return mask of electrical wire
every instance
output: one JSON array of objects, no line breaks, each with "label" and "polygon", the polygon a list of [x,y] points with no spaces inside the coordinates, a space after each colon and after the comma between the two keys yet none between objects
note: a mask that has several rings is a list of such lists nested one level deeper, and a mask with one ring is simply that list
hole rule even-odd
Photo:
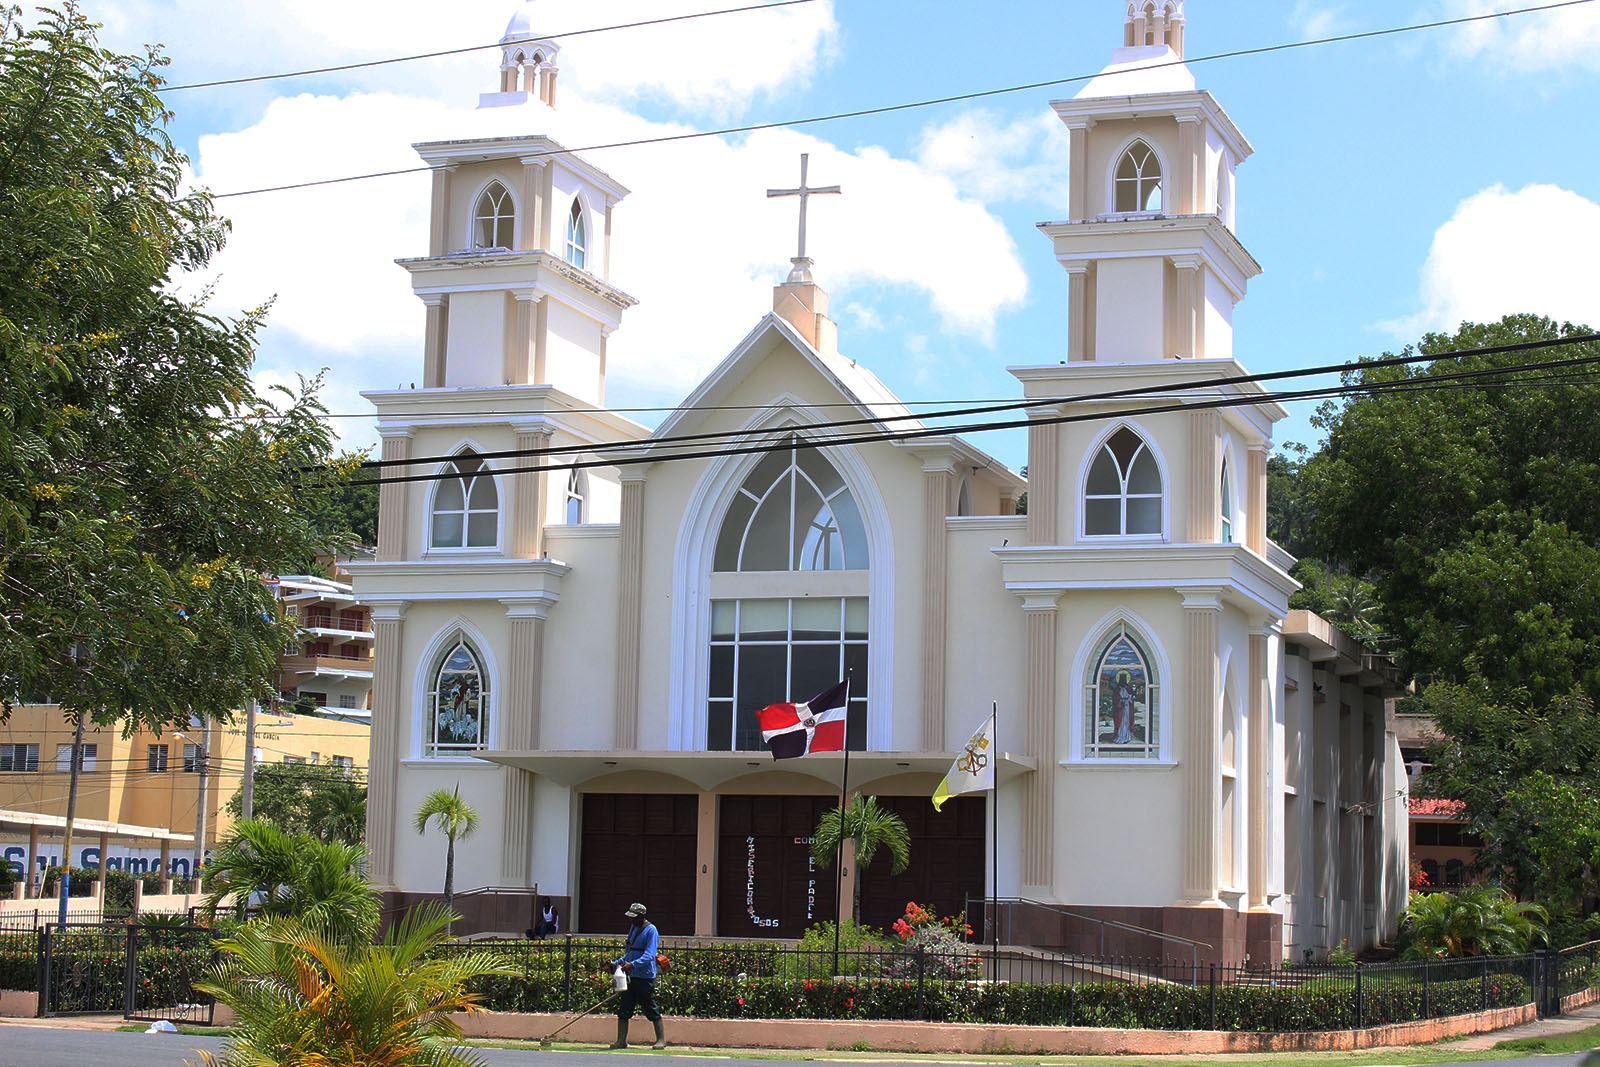
[{"label": "electrical wire", "polygon": [[[503,47],[503,42],[499,40],[491,43],[468,46],[431,52],[270,74],[246,76],[162,87],[156,92],[173,92],[293,78],[437,58]],[[814,2],[816,0],[778,0],[772,2],[630,22],[552,34],[535,34],[532,40],[557,40],[612,31],[640,28],[730,14],[781,8]]]},{"label": "electrical wire", "polygon": [[[1600,356],[1579,357],[1402,379],[1289,392],[1253,394],[1208,401],[1192,399],[1197,392],[1210,393],[1219,388],[1295,378],[1368,371],[1455,358],[1555,348],[1600,341],[1600,333],[1439,353],[1417,354],[1310,368],[1218,377],[1183,389],[1166,384],[1105,391],[1073,397],[1054,397],[928,414],[935,417],[1027,410],[1146,397],[1161,399],[1159,406],[1068,415],[1037,415],[1026,419],[945,425],[906,430],[883,430],[855,436],[840,435],[800,438],[798,447],[821,447],[964,434],[1153,413],[1179,402],[1190,408],[1239,406],[1360,394],[1391,388],[1397,383],[1434,382],[1578,367],[1600,362]],[[545,449],[516,449],[472,454],[479,460],[605,453],[606,459],[495,470],[494,475],[602,467],[772,451],[792,447],[787,443],[741,444],[754,436],[818,432],[867,425],[879,426],[917,416],[888,416],[734,431],[720,431],[600,445],[563,446]],[[434,473],[350,480],[346,485],[386,484],[476,477],[481,471],[441,470]],[[431,463],[451,464],[460,455],[363,462],[365,470]],[[715,450],[653,454],[660,447],[711,440],[731,446]],[[332,467],[302,468],[305,473],[329,472]]]},{"label": "electrical wire", "polygon": [[[522,154],[522,158],[551,157],[608,150],[812,125],[919,109],[1089,81],[1101,76],[1113,77],[1126,71],[1087,74],[908,102],[807,117],[587,145],[581,147],[530,151]],[[1562,0],[1554,3],[1382,29],[1228,51],[1135,68],[1144,71],[1230,59],[1462,25],[1589,4],[1597,0]],[[323,186],[433,170],[431,166],[415,167],[211,194],[216,199]]]}]

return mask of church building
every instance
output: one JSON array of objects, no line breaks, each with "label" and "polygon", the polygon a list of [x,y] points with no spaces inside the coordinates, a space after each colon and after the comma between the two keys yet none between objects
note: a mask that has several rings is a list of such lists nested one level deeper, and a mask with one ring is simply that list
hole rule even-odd
[{"label": "church building", "polygon": [[[653,432],[606,407],[607,340],[635,302],[610,275],[611,240],[626,240],[625,185],[541,134],[417,144],[433,178],[429,248],[401,262],[427,312],[421,388],[372,392],[387,462],[381,500],[377,558],[351,567],[375,637],[368,841],[374,880],[393,894],[436,893],[442,881],[443,837],[414,833],[410,819],[429,790],[454,788],[483,815],[481,831],[456,846],[456,887],[534,887],[560,904],[566,930],[611,933],[637,898],[666,935],[794,938],[861,888],[864,921],[886,927],[912,899],[946,914],[993,897],[1012,942],[1071,947],[1106,934],[1107,952],[1256,964],[1374,942],[1391,929],[1406,897],[1405,778],[1384,709],[1394,680],[1322,619],[1289,610],[1292,558],[1266,538],[1267,460],[1282,409],[1233,357],[1234,312],[1260,268],[1235,234],[1235,174],[1254,149],[1185,65],[1183,0],[1134,0],[1109,66],[1074,97],[1051,105],[1070,133],[1069,218],[1039,227],[1062,267],[1062,344],[1011,367],[1029,423],[1026,480],[963,438],[923,425],[842,343],[804,239],[809,176],[787,191],[802,211],[799,254],[746,336]],[[849,785],[902,815],[913,835],[910,869],[818,867],[806,845],[820,815],[838,804],[843,760],[836,752],[774,762],[754,716],[766,704],[805,700],[848,679]],[[536,37],[524,5],[503,37],[498,87],[480,100],[530,130],[557,104],[558,43]],[[931,807],[933,787],[994,707],[998,788]]]}]

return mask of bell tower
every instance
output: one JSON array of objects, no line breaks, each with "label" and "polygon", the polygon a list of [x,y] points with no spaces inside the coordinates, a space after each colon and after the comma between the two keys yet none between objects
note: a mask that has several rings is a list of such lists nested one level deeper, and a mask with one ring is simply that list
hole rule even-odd
[{"label": "bell tower", "polygon": [[499,70],[500,83],[498,92],[480,94],[480,108],[520,105],[535,100],[549,107],[554,107],[558,69],[556,59],[561,47],[552,39],[537,34],[532,0],[525,0],[510,20],[499,43],[502,58]]},{"label": "bell tower", "polygon": [[1171,358],[1232,358],[1232,310],[1260,268],[1235,236],[1234,176],[1237,168],[1254,150],[1209,92],[1199,89],[1183,58],[1186,25],[1183,0],[1129,0],[1125,6],[1122,46],[1114,49],[1111,62],[1072,99],[1051,104],[1070,132],[1069,220],[1041,225],[1069,278],[1068,361],[1134,362]]}]

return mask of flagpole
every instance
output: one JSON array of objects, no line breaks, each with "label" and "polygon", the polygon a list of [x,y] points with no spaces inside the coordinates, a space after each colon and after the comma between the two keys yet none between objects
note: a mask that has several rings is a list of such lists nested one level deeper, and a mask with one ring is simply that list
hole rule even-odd
[{"label": "flagpole", "polygon": [[847,671],[845,698],[845,730],[844,753],[839,811],[841,816],[838,839],[836,843],[836,916],[832,974],[839,975],[838,963],[842,917],[842,846],[845,835],[846,798],[848,777],[849,741],[849,716],[850,704],[849,691],[850,675]]},{"label": "flagpole", "polygon": [[991,736],[993,740],[993,785],[991,791],[992,833],[991,838],[992,862],[991,914],[992,952],[992,981],[999,982],[998,963],[998,921],[999,917],[998,862],[998,800],[999,790],[998,758],[1000,750],[998,742],[998,719],[997,700],[992,705]]}]

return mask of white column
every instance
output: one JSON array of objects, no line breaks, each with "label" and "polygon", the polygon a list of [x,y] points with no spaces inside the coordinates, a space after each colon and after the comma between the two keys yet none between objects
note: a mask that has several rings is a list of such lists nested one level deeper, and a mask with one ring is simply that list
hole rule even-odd
[{"label": "white column", "polygon": [[1094,348],[1094,311],[1092,293],[1093,264],[1089,261],[1079,261],[1063,264],[1068,274],[1068,362],[1092,361],[1095,357]]},{"label": "white column", "polygon": [[[550,597],[503,598],[510,624],[510,652],[507,685],[500,704],[499,748],[524,753],[540,748],[544,640],[547,612],[553,601]],[[533,774],[520,768],[502,767],[505,818],[501,851],[501,880],[508,886],[530,886],[534,827]]]},{"label": "white column", "polygon": [[[410,482],[390,482],[380,485],[378,535],[375,558],[380,561],[399,561],[407,558],[408,540]],[[411,455],[412,434],[410,430],[384,430],[380,428],[383,440],[381,458],[387,462],[407,461]],[[410,465],[379,467],[385,476],[402,477],[415,473]]]},{"label": "white column", "polygon": [[543,231],[545,176],[549,160],[543,156],[522,160],[523,168],[522,196],[523,204],[522,216],[518,230],[517,246],[519,250],[531,250],[542,247],[540,236]]},{"label": "white column", "polygon": [[422,294],[420,298],[425,306],[425,318],[423,388],[438,388],[444,386],[447,373],[447,348],[449,303],[447,294]]},{"label": "white column", "polygon": [[1069,220],[1074,221],[1084,221],[1089,217],[1088,202],[1088,190],[1089,180],[1088,167],[1087,134],[1092,122],[1069,123]]},{"label": "white column", "polygon": [[1220,539],[1220,468],[1217,461],[1220,424],[1218,413],[1214,410],[1189,411],[1189,501],[1186,539],[1191,543],[1215,544]]},{"label": "white column", "polygon": [[1022,827],[1022,880],[1024,891],[1048,900],[1053,896],[1054,785],[1057,762],[1055,742],[1057,633],[1059,590],[1039,590],[1022,593],[1025,618],[1025,727],[1028,754],[1036,760],[1036,769],[1023,780]]},{"label": "white column", "polygon": [[947,593],[947,539],[945,521],[951,510],[955,473],[953,458],[947,455],[943,457],[928,457],[924,464],[924,542],[922,644],[922,716],[921,743],[924,751],[939,752],[945,745]]},{"label": "white column", "polygon": [[[550,474],[543,471],[525,471],[512,476],[513,514],[511,545],[513,559],[543,559],[543,534],[548,512],[548,481]],[[517,427],[516,449],[523,452],[548,449],[551,441],[551,431],[546,427]],[[546,461],[546,456],[524,454],[513,461],[517,467],[543,466]]]},{"label": "white column", "polygon": [[1185,616],[1187,677],[1182,758],[1185,785],[1184,826],[1183,900],[1187,903],[1215,903],[1218,881],[1217,830],[1220,787],[1219,746],[1218,624],[1221,612],[1220,590],[1213,588],[1180,588]]},{"label": "white column", "polygon": [[368,768],[367,843],[373,884],[380,890],[394,888],[395,848],[398,794],[397,783],[400,759],[406,740],[409,703],[403,681],[403,624],[408,601],[377,601],[370,603],[374,636],[374,675],[372,721]]},{"label": "white column", "polygon": [[[1036,423],[1029,427],[1027,540],[1030,545],[1059,545],[1059,473],[1060,425],[1055,423],[1044,424]],[[1056,408],[1035,410],[1038,415],[1059,414]]]},{"label": "white column", "polygon": [[445,255],[450,249],[451,242],[448,231],[451,178],[451,168],[439,167],[432,170],[431,212],[430,217],[429,255],[433,257]]},{"label": "white column", "polygon": [[615,684],[615,721],[613,746],[620,750],[634,750],[638,744],[639,679],[640,663],[640,630],[642,614],[642,569],[645,478],[642,467],[623,468],[620,526],[620,550],[617,654]]},{"label": "white column", "polygon": [[1273,719],[1268,667],[1269,631],[1257,628],[1249,634],[1248,717],[1248,774],[1242,778],[1248,783],[1248,906],[1253,909],[1265,909],[1270,882],[1269,875],[1270,845],[1272,834],[1271,808],[1276,792],[1272,765],[1271,728]]}]

